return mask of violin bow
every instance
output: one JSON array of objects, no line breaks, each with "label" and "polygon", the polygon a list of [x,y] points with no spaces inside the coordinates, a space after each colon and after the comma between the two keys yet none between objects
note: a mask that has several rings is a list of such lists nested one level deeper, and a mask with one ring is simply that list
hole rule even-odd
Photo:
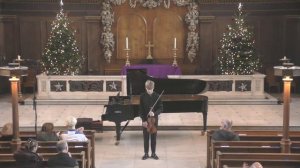
[{"label": "violin bow", "polygon": [[[160,98],[164,92],[164,90],[163,90],[157,99],[154,104],[151,108],[149,112],[152,111],[155,106]],[[148,112],[148,114],[149,114],[149,113]]]}]

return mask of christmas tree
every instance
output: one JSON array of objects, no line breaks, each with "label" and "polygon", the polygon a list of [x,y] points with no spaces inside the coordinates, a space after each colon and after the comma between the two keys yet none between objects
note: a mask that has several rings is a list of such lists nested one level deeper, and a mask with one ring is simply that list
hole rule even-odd
[{"label": "christmas tree", "polygon": [[228,32],[224,33],[222,39],[220,40],[221,46],[219,50],[218,63],[219,73],[225,75],[242,75],[253,74],[253,72],[258,70],[261,66],[260,60],[256,53],[255,46],[254,34],[251,28],[246,24],[245,20],[245,16],[242,10],[242,5],[243,4],[239,3],[237,12],[234,17],[234,22],[232,25],[228,25]]},{"label": "christmas tree", "polygon": [[69,21],[63,10],[63,1],[60,2],[61,8],[60,12],[56,16],[56,20],[53,21],[49,39],[48,40],[44,53],[42,55],[42,68],[47,75],[70,75],[79,74],[82,68],[84,61],[84,57],[80,54],[77,45],[76,47],[75,31],[71,30]]}]

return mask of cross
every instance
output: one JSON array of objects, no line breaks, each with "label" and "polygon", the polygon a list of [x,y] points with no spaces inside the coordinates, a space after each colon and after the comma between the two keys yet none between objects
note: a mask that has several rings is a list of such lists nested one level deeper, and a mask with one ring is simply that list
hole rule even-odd
[{"label": "cross", "polygon": [[151,55],[151,47],[154,47],[154,44],[151,44],[149,40],[148,43],[144,46],[148,48],[148,54],[147,59],[153,59]]}]

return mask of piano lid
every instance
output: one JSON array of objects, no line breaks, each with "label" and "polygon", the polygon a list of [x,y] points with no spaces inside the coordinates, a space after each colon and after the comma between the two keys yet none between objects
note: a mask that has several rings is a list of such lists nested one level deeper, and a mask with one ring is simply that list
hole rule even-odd
[{"label": "piano lid", "polygon": [[128,95],[139,95],[144,92],[145,92],[145,84],[146,80],[151,80],[155,82],[155,89],[154,89],[157,93],[161,93],[164,89],[164,94],[199,94],[205,92],[207,89],[207,82],[202,80],[190,79],[168,79],[154,78],[147,75],[145,69],[128,69],[127,72],[127,91]]}]

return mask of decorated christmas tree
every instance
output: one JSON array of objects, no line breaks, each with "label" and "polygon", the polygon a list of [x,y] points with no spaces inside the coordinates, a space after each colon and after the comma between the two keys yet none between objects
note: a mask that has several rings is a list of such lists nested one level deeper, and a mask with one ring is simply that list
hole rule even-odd
[{"label": "decorated christmas tree", "polygon": [[48,75],[73,75],[79,74],[81,70],[84,63],[84,57],[79,53],[79,49],[76,45],[75,32],[70,27],[70,23],[68,19],[63,10],[63,3],[61,0],[60,4],[61,8],[60,12],[56,15],[56,19],[53,21],[50,36],[46,45],[44,53],[42,55],[42,68],[44,72]]},{"label": "decorated christmas tree", "polygon": [[221,46],[219,50],[218,63],[218,69],[220,74],[227,75],[242,75],[253,74],[253,72],[258,70],[261,66],[260,60],[256,53],[255,46],[254,34],[252,29],[247,25],[245,19],[245,15],[243,12],[241,3],[239,3],[237,12],[234,17],[234,22],[232,25],[228,25],[228,30],[223,35],[222,39],[220,40]]}]

